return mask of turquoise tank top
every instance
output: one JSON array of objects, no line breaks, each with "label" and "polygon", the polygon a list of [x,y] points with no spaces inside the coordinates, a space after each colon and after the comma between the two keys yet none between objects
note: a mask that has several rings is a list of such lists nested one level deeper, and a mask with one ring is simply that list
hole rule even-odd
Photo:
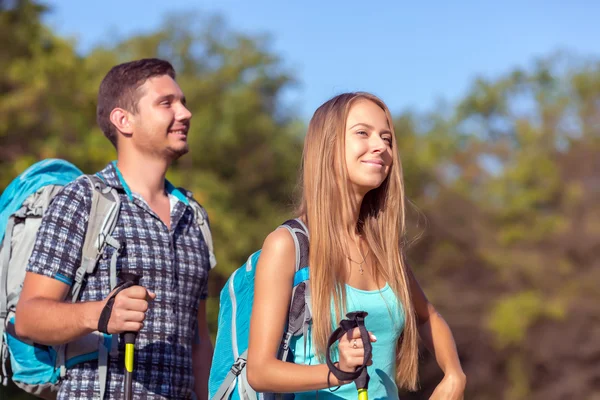
[{"label": "turquoise tank top", "polygon": [[[388,283],[381,290],[365,291],[346,285],[347,299],[347,312],[356,311],[365,311],[369,313],[364,322],[368,331],[372,332],[378,340],[372,343],[373,350],[372,355],[373,364],[367,368],[370,378],[368,393],[370,400],[385,399],[398,399],[398,392],[395,380],[397,343],[404,327],[405,318],[402,306]],[[306,338],[300,337],[292,339],[291,347],[294,352],[294,362],[298,364],[315,365],[320,363],[314,353],[310,327]],[[354,382],[342,386],[333,393],[328,389],[318,390],[318,399],[357,399],[357,391]],[[313,399],[317,396],[315,391],[295,393],[295,399]],[[331,355],[334,361],[339,360],[336,353]],[[332,305],[332,316],[334,314]]]}]

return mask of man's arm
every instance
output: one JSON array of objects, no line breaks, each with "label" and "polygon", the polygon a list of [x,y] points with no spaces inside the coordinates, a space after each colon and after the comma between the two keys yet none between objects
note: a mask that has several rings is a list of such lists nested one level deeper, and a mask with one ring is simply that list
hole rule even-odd
[{"label": "man's arm", "polygon": [[208,328],[206,317],[206,300],[201,300],[199,306],[197,318],[198,320],[198,328],[196,337],[192,348],[193,368],[195,380],[195,385],[194,389],[198,400],[208,400],[208,381],[213,355],[213,347]]},{"label": "man's arm", "polygon": [[57,345],[71,341],[96,330],[102,307],[102,302],[75,303],[74,304],[63,302],[69,290],[68,285],[56,279],[27,271],[24,284],[16,310],[15,325],[16,332],[19,337],[31,340],[45,345]]},{"label": "man's arm", "polygon": [[[27,272],[24,284],[16,310],[15,329],[18,336],[41,344],[52,345],[64,344],[97,330],[99,318],[106,301],[84,302],[76,303],[64,302],[70,286],[58,280],[34,273]],[[107,329],[109,333],[118,333],[126,331],[139,331],[142,327],[149,300],[154,298],[155,294],[147,292],[145,288],[138,286],[134,286],[121,291],[115,298]]]}]

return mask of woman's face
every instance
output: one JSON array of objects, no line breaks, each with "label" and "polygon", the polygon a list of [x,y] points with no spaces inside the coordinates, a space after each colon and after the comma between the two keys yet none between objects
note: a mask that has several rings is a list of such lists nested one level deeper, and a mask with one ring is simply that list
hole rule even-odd
[{"label": "woman's face", "polygon": [[385,112],[376,103],[366,99],[357,99],[351,107],[346,121],[345,142],[345,156],[349,182],[357,193],[363,196],[371,190],[379,187],[386,179],[393,161],[392,150],[392,135]]}]

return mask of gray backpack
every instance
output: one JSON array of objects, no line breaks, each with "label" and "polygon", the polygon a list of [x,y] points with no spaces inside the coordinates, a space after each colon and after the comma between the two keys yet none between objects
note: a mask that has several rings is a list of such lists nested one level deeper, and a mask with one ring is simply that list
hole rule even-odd
[{"label": "gray backpack", "polygon": [[[52,399],[56,397],[61,376],[65,374],[67,366],[94,358],[98,358],[100,374],[101,399],[104,393],[108,355],[111,349],[106,347],[103,333],[94,332],[74,342],[56,347],[42,345],[23,340],[16,335],[14,324],[15,311],[25,276],[27,263],[34,247],[37,232],[40,226],[42,217],[55,195],[62,189],[63,185],[47,185],[27,197],[18,211],[12,213],[9,217],[0,251],[0,286],[3,290],[0,294],[0,333],[2,337],[0,352],[1,373],[3,384],[7,384],[7,380],[10,376],[16,385],[27,392],[46,399]],[[77,271],[69,295],[71,302],[77,302],[87,274],[93,273],[98,260],[106,245],[116,248],[111,261],[110,277],[111,285],[116,281],[116,258],[121,244],[110,236],[118,218],[120,203],[118,195],[113,189],[107,186],[96,176],[85,176],[93,189],[92,203],[89,221],[83,248],[81,264]]]},{"label": "gray backpack", "polygon": [[[9,378],[24,391],[45,399],[55,399],[60,385],[60,378],[65,377],[66,369],[81,362],[97,360],[100,388],[100,399],[104,398],[106,383],[109,354],[116,354],[118,338],[96,331],[73,342],[58,346],[47,346],[17,338],[14,326],[15,311],[25,276],[27,263],[32,252],[42,217],[54,197],[69,179],[46,185],[48,174],[57,174],[57,168],[64,175],[64,168],[73,166],[62,160],[45,160],[34,165],[11,183],[0,197],[0,211],[5,212],[7,220],[4,236],[0,238],[0,379],[5,386]],[[117,222],[120,209],[119,194],[95,175],[84,175],[92,188],[92,201],[80,266],[77,270],[68,297],[71,302],[79,302],[81,289],[87,275],[93,273],[106,245],[115,248],[110,263],[110,284],[112,290],[117,284],[116,264],[121,244],[111,236]],[[190,202],[205,240],[209,248],[211,267],[216,264],[213,252],[212,238],[204,212],[196,202]],[[72,170],[69,178],[75,177]],[[36,182],[37,186],[30,183]]]}]

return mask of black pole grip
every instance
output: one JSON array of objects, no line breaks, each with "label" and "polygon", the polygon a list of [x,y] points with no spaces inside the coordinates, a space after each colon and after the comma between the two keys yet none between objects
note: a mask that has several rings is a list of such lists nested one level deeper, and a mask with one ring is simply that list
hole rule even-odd
[{"label": "black pole grip", "polygon": [[139,282],[141,278],[142,277],[138,275],[133,273],[125,272],[121,272],[118,277],[124,282],[130,282],[134,284],[132,285],[139,285]]},{"label": "black pole grip", "polygon": [[[326,356],[326,361],[329,369],[338,380],[345,381],[354,381],[358,389],[367,389],[370,378],[367,371],[367,364],[371,357],[372,353],[372,347],[368,332],[364,324],[364,320],[368,313],[364,311],[351,312],[346,315],[347,319],[340,321],[340,325],[331,335],[328,341]],[[361,334],[361,340],[363,344],[364,352],[363,364],[357,368],[354,372],[343,371],[336,367],[331,358],[330,351],[330,347],[344,335],[349,331],[358,327]]]},{"label": "black pole grip", "polygon": [[[132,273],[126,272],[121,272],[119,275],[123,282],[122,284],[128,287],[133,286],[138,286],[141,276]],[[124,338],[125,344],[134,344],[136,336],[137,336],[137,332],[124,332]]]},{"label": "black pole grip", "polygon": [[356,321],[356,324],[360,332],[364,350],[364,355],[363,364],[361,367],[360,375],[355,379],[355,384],[357,389],[368,389],[368,385],[370,378],[368,374],[367,365],[372,356],[372,346],[369,335],[365,325],[365,318],[369,313],[362,311],[352,312],[347,314],[347,319]]}]

